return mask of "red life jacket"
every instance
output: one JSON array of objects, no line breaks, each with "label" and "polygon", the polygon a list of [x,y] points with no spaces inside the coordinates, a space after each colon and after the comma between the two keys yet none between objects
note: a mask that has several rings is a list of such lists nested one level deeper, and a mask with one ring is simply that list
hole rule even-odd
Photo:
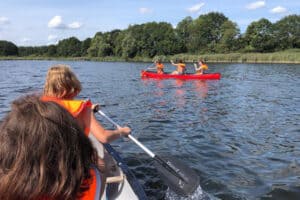
[{"label": "red life jacket", "polygon": [[[74,117],[79,121],[84,120],[79,118],[79,114],[86,108],[91,108],[92,106],[92,102],[89,100],[70,100],[60,99],[56,97],[42,96],[41,99],[43,101],[49,101],[54,102],[58,104],[64,108]],[[84,131],[85,134],[88,135],[90,131],[90,127],[83,127]]]},{"label": "red life jacket", "polygon": [[[88,185],[89,188],[78,196],[76,199],[79,200],[100,200],[101,194],[101,176],[100,172],[96,167],[92,167],[90,171],[90,173],[91,177],[83,182],[83,185]],[[36,199],[39,200],[54,200],[44,196],[43,197]]]},{"label": "red life jacket", "polygon": [[87,191],[83,192],[79,199],[82,200],[98,200],[100,199],[101,187],[101,176],[99,171],[97,168],[93,168],[90,170],[91,176],[91,178],[85,181],[88,181],[84,184],[88,183],[89,184],[89,188]]}]

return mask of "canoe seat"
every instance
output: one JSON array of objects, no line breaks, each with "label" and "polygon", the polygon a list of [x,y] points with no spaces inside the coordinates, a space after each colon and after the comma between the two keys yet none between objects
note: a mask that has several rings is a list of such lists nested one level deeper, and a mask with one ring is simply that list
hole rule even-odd
[{"label": "canoe seat", "polygon": [[122,174],[119,176],[107,177],[106,179],[106,183],[119,183],[124,181],[125,176],[126,175]]},{"label": "canoe seat", "polygon": [[120,169],[115,162],[112,161],[114,160],[106,160],[107,174],[106,183],[120,183],[124,181],[125,175],[121,169],[120,171]]}]

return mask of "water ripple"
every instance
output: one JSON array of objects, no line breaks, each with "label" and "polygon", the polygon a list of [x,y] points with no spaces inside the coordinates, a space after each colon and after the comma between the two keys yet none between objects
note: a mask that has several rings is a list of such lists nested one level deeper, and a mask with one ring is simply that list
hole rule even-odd
[{"label": "water ripple", "polygon": [[[0,61],[0,115],[3,116],[9,109],[10,102],[17,97],[25,93],[41,92],[48,67],[57,63],[70,64],[81,81],[84,88],[78,98],[89,98],[94,102],[99,103],[106,114],[119,123],[130,125],[133,131],[133,135],[154,152],[161,156],[170,155],[184,160],[186,164],[195,170],[200,177],[200,182],[203,194],[198,193],[189,199],[265,199],[269,200],[281,199],[298,200],[300,195],[300,133],[300,93],[299,89],[300,81],[300,66],[285,64],[210,64],[210,72],[222,72],[222,79],[217,81],[188,81],[139,79],[140,70],[145,68],[150,63],[126,63],[54,61]],[[178,196],[170,191],[160,178],[154,166],[153,160],[138,147],[130,141],[118,140],[112,144],[120,152],[143,186],[150,199],[187,199]],[[108,128],[113,127],[102,118],[97,116],[103,125]],[[167,63],[165,68],[171,67]]]}]

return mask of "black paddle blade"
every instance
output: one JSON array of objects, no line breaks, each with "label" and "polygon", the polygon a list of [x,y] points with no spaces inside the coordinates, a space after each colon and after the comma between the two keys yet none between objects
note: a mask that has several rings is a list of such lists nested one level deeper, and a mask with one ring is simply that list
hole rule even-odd
[{"label": "black paddle blade", "polygon": [[156,168],[160,175],[162,179],[169,188],[176,193],[183,196],[187,196],[194,193],[195,191],[198,187],[200,183],[200,179],[199,177],[194,170],[188,167],[187,165],[173,157],[170,157],[162,159],[156,156],[154,159],[158,162],[155,162]]}]

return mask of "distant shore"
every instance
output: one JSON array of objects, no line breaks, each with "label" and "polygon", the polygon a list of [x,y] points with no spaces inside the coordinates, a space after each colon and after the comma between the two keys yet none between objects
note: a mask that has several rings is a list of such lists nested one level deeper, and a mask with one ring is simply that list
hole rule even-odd
[{"label": "distant shore", "polygon": [[168,62],[171,60],[183,59],[186,62],[194,62],[200,59],[202,59],[209,63],[266,63],[274,64],[278,63],[278,64],[282,63],[291,64],[300,64],[300,49],[293,50],[285,51],[270,53],[240,53],[218,54],[180,54],[168,56],[155,56],[154,58],[138,57],[131,59],[126,59],[119,57],[46,57],[36,56],[20,57],[16,56],[0,57],[0,60],[70,60],[74,61],[78,60],[79,61],[84,60],[88,61],[111,62],[152,62],[157,59],[159,59],[163,62]]}]

